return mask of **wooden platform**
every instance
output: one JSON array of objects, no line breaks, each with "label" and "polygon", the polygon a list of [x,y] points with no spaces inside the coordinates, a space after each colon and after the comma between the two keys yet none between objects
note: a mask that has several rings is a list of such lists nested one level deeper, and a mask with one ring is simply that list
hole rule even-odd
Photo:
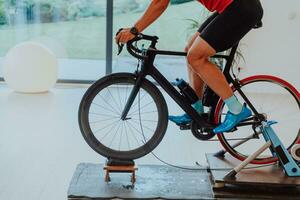
[{"label": "wooden platform", "polygon": [[135,173],[136,175],[136,170],[138,170],[138,168],[134,165],[122,166],[115,166],[105,165],[103,169],[105,170],[105,179],[104,177],[105,182],[109,182],[111,181],[110,174],[113,173],[130,173],[131,175],[130,179],[132,184],[135,184],[136,178]]},{"label": "wooden platform", "polygon": [[[238,196],[242,198],[270,198],[270,197],[278,199],[300,199],[300,177],[287,177],[282,169],[277,165],[268,166],[261,168],[252,169],[248,169],[242,170],[238,175],[237,173],[236,178],[228,179],[223,179],[224,177],[230,170],[219,170],[225,168],[232,168],[241,162],[229,155],[226,155],[225,158],[220,158],[216,157],[212,154],[208,154],[206,155],[209,166],[212,170],[210,171],[214,193],[215,198],[230,198]],[[255,165],[250,165],[246,167],[252,167]]]}]

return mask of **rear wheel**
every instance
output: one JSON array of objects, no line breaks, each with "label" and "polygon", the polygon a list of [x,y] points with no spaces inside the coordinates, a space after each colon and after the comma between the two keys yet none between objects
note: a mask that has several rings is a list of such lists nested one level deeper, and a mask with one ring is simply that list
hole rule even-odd
[{"label": "rear wheel", "polygon": [[121,115],[136,81],[135,75],[127,73],[118,73],[104,77],[91,86],[85,94],[81,102],[79,110],[79,123],[82,134],[89,146],[104,157],[130,160],[139,158],[151,152],[160,142],[165,134],[168,123],[168,112],[166,103],[161,93],[154,84],[145,79],[142,84],[140,89],[128,113],[126,119],[121,119]]},{"label": "rear wheel", "polygon": [[[286,148],[290,150],[293,145],[299,142],[300,130],[300,96],[298,91],[292,85],[285,81],[276,77],[264,75],[260,75],[247,78],[241,81],[242,86],[241,89],[259,113],[264,115],[269,120],[275,120],[279,124],[271,126]],[[249,126],[238,127],[238,130],[232,133],[218,134],[218,138],[225,149],[232,155],[240,160],[243,160],[253,153],[266,142],[265,141],[262,134],[255,135],[252,126],[248,125]],[[273,157],[268,149],[251,163],[256,164],[268,164],[277,161],[277,157]],[[216,107],[215,116],[215,122],[218,124],[223,121],[228,110],[224,107],[224,103],[221,99]],[[233,89],[235,94],[242,103],[244,101],[237,91]]]}]

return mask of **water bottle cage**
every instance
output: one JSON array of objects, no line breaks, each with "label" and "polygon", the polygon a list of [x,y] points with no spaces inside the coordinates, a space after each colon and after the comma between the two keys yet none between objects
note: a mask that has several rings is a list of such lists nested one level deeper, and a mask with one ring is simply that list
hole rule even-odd
[{"label": "water bottle cage", "polygon": [[198,97],[195,92],[187,82],[186,82],[182,79],[177,78],[176,81],[176,86],[179,88],[180,92],[186,99],[189,103],[189,104],[193,104],[197,102],[199,98]]},{"label": "water bottle cage", "polygon": [[193,90],[189,85],[187,85],[183,88],[182,88],[180,92],[181,92],[181,93],[186,99],[189,103],[189,104],[193,104],[197,102],[198,101],[198,97],[197,96]]}]

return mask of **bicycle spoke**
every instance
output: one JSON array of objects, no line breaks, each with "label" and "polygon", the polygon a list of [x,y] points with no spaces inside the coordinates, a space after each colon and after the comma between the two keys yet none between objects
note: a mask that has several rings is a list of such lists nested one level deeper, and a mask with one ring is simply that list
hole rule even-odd
[{"label": "bicycle spoke", "polygon": [[104,109],[109,111],[113,113],[115,113],[115,111],[109,109],[100,105],[96,103],[92,102],[92,104],[93,104]]},{"label": "bicycle spoke", "polygon": [[100,119],[102,120],[92,121],[93,122],[89,121],[90,124],[94,124],[107,121],[114,119],[118,119],[120,117],[110,117],[112,118]]},{"label": "bicycle spoke", "polygon": [[[121,142],[123,133],[123,129],[124,128],[122,128],[120,136],[119,145],[119,150],[120,152]],[[123,121],[122,126],[123,127],[124,123]]]},{"label": "bicycle spoke", "polygon": [[[127,120],[126,122],[128,126],[131,131],[130,133],[133,135],[137,143],[138,147],[140,145],[137,138],[136,138],[135,134],[133,134],[133,129],[130,127],[133,127],[135,131],[139,133],[140,135],[141,131],[140,133],[136,128],[131,125],[131,122],[130,124]],[[129,125],[130,125],[130,126],[129,127]]]},{"label": "bicycle spoke", "polygon": [[112,128],[108,131],[107,131],[103,137],[99,140],[101,142],[105,137],[111,133],[113,129],[117,127],[118,126],[112,126]]},{"label": "bicycle spoke", "polygon": [[[153,120],[149,120],[143,119],[142,121],[154,122],[157,123],[158,121]],[[130,118],[137,121],[141,120],[140,119]]]},{"label": "bicycle spoke", "polygon": [[118,127],[109,145],[107,146],[110,147],[116,136],[120,127],[120,125],[118,125]]},{"label": "bicycle spoke", "polygon": [[89,123],[94,124],[92,123],[97,123],[107,121],[113,119],[120,118],[118,117],[112,117],[114,118],[110,118],[96,121],[89,121]]},{"label": "bicycle spoke", "polygon": [[118,84],[117,85],[117,91],[119,99],[120,107],[121,109],[122,107],[122,106],[120,94]]},{"label": "bicycle spoke", "polygon": [[[133,126],[132,126],[143,138],[146,143],[147,139],[143,132],[142,132],[138,130]],[[129,120],[128,123],[132,125]],[[142,141],[143,141],[143,140],[142,139]]]},{"label": "bicycle spoke", "polygon": [[126,94],[124,95],[125,97],[124,104],[125,106],[128,99],[127,98],[128,84],[126,86]]},{"label": "bicycle spoke", "polygon": [[102,116],[109,116],[117,118],[121,118],[118,116],[105,114],[96,113],[90,112],[88,113],[90,114]]},{"label": "bicycle spoke", "polygon": [[115,108],[110,105],[100,94],[97,94],[98,97],[99,95],[101,99],[115,111],[115,112],[121,114],[116,110],[115,109]]},{"label": "bicycle spoke", "polygon": [[[148,106],[153,103],[155,102],[152,102],[154,101],[150,102],[145,105],[141,107],[140,107],[140,111],[143,107],[144,108]],[[133,112],[131,113],[134,114],[139,111],[139,109],[137,109]]]},{"label": "bicycle spoke", "polygon": [[[149,130],[154,132],[156,131],[150,128],[145,125],[142,125],[142,127],[144,127]],[[133,120],[133,122],[140,125],[140,122],[136,122],[140,120]]]},{"label": "bicycle spoke", "polygon": [[[146,112],[141,112],[141,114],[148,114],[151,113],[157,113],[157,111],[148,111]],[[132,116],[139,115],[140,113],[137,112],[137,113],[133,115],[133,114],[127,116]]]},{"label": "bicycle spoke", "polygon": [[[136,108],[135,107],[138,103],[138,99],[133,105],[132,108]],[[140,101],[146,96],[146,92],[141,99],[140,97]],[[140,94],[140,91],[139,92]],[[129,115],[130,115],[130,114],[129,113]]]},{"label": "bicycle spoke", "polygon": [[128,134],[127,130],[126,125],[127,124],[125,120],[124,128],[125,127],[126,138],[127,138],[128,149],[132,149],[130,147],[129,141]]},{"label": "bicycle spoke", "polygon": [[118,108],[120,112],[121,114],[121,108],[118,107],[118,104],[113,96],[110,91],[108,87],[107,89],[110,95],[115,103],[117,108]]},{"label": "bicycle spoke", "polygon": [[93,133],[96,133],[101,130],[103,130],[108,127],[115,123],[120,121],[120,119],[116,121],[115,121],[112,123],[107,125],[102,128],[100,128],[96,131]]}]

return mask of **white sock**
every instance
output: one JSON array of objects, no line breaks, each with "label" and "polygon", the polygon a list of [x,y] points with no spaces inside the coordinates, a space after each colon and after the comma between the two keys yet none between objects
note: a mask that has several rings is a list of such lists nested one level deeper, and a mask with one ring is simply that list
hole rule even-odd
[{"label": "white sock", "polygon": [[224,101],[228,108],[230,112],[234,114],[238,114],[242,111],[243,107],[243,106],[234,95],[229,98],[224,100]]}]

